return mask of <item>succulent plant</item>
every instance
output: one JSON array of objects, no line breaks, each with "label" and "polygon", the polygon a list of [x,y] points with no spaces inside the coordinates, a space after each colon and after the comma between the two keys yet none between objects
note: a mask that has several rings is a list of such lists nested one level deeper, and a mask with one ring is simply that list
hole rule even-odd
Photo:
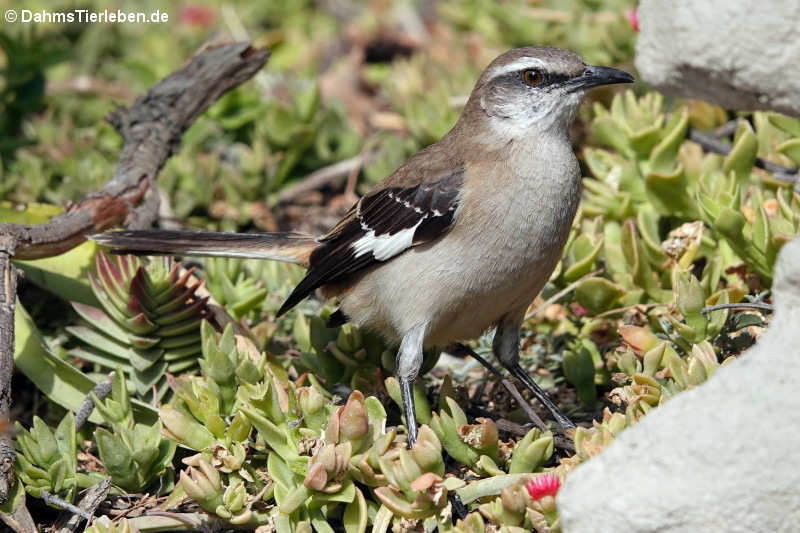
[{"label": "succulent plant", "polygon": [[198,367],[197,360],[201,350],[200,339],[200,323],[205,318],[211,318],[205,299],[195,295],[200,283],[191,281],[192,271],[181,271],[180,266],[170,258],[153,258],[145,263],[133,256],[117,256],[113,258],[99,252],[95,259],[96,273],[90,276],[91,287],[104,309],[73,302],[73,307],[86,324],[67,328],[79,345],[70,351],[71,355],[109,369],[122,368],[128,376],[138,396],[147,400],[162,399],[168,390],[165,373],[194,372]]},{"label": "succulent plant", "polygon": [[94,433],[94,439],[97,445],[99,456],[107,473],[111,476],[113,483],[127,492],[134,493],[143,492],[156,487],[155,491],[163,494],[172,490],[174,474],[171,465],[176,448],[176,442],[161,437],[162,423],[148,424],[134,422],[124,376],[120,370],[114,374],[111,397],[101,400],[92,393],[95,406],[105,421],[111,426],[111,430],[99,426]]},{"label": "succulent plant", "polygon": [[[471,468],[486,475],[505,474],[496,464],[507,465],[511,473],[539,470],[553,452],[552,435],[533,430],[515,445],[503,444],[503,448],[513,448],[509,458],[500,460],[498,431],[493,422],[483,418],[469,425],[463,412],[450,398],[444,400],[449,409],[432,417],[449,442],[446,447],[430,426],[422,424],[416,444],[410,451],[394,428],[386,428],[386,413],[380,401],[354,390],[344,405],[335,408],[329,393],[315,385],[299,387],[265,356],[245,351],[230,326],[220,335],[205,323],[203,327],[203,375],[175,379],[171,383],[175,390],[173,402],[160,409],[166,435],[201,452],[183,461],[189,468],[180,473],[180,486],[198,505],[236,527],[271,523],[298,531],[337,515],[361,532],[370,522],[368,496],[382,504],[379,514],[387,520],[429,520],[450,528],[448,494],[465,486],[463,481],[445,473],[443,447],[455,457],[466,449]],[[360,346],[358,337],[344,337],[336,341],[351,351]]]},{"label": "succulent plant", "polygon": [[35,497],[40,497],[43,490],[56,495],[60,495],[71,502],[78,486],[76,470],[77,466],[76,456],[77,452],[74,417],[69,413],[63,418],[55,432],[38,417],[34,417],[33,426],[28,431],[17,422],[17,461],[15,465],[16,474],[25,486],[26,492]]},{"label": "succulent plant", "polygon": [[[689,121],[697,120],[698,106],[685,106],[668,115],[664,109],[663,98],[653,92],[637,100],[631,91],[615,96],[609,109],[595,103],[592,130],[595,142],[613,148],[615,152],[586,148],[584,154],[594,179],[584,179],[585,197],[582,217],[603,216],[603,222],[579,222],[590,232],[580,235],[584,240],[603,241],[602,254],[576,238],[568,250],[567,264],[583,265],[604,256],[614,284],[592,281],[592,289],[605,284],[604,296],[585,301],[594,312],[622,302],[625,289],[641,289],[653,301],[665,301],[659,291],[671,287],[668,279],[657,280],[653,275],[665,260],[684,269],[701,257],[720,262],[723,270],[742,259],[768,286],[777,250],[799,230],[800,198],[784,184],[769,180],[769,187],[761,186],[763,179],[753,168],[756,156],[777,157],[792,146],[791,139],[782,141],[793,131],[791,120],[756,112],[753,116],[754,127],[742,119],[733,135],[730,153],[723,158],[713,154],[703,156],[686,137]],[[668,220],[672,232],[678,232],[682,223],[686,229],[672,240],[664,238],[663,227]],[[637,228],[623,226],[621,233],[614,221],[636,217]],[[711,236],[725,242],[715,246]],[[775,121],[788,129],[782,130],[774,126]],[[700,106],[700,110],[709,112],[709,106]]]},{"label": "succulent plant", "polygon": [[36,498],[41,498],[44,491],[71,503],[78,490],[88,488],[102,480],[103,476],[95,472],[87,473],[78,471],[75,420],[73,414],[67,412],[55,430],[46,425],[38,416],[34,416],[32,428],[26,430],[21,424],[16,423],[17,435],[16,440],[17,460],[14,466],[18,480],[22,483],[27,493]]},{"label": "succulent plant", "polygon": [[[476,470],[482,470],[481,466],[487,467],[493,471],[497,470],[496,462],[497,458],[497,441],[498,437],[497,428],[491,420],[484,419],[478,427],[470,426],[465,413],[454,399],[448,397],[445,400],[447,408],[442,410],[438,413],[433,413],[430,424],[445,449],[450,456]],[[481,453],[485,451],[491,453],[494,457]]]},{"label": "succulent plant", "polygon": [[616,389],[609,394],[616,403],[626,406],[625,415],[629,426],[651,410],[681,391],[692,388],[706,381],[720,365],[732,361],[735,357],[727,357],[720,363],[716,352],[712,344],[706,340],[691,346],[687,357],[681,357],[668,342],[658,338],[646,327],[626,326],[621,332],[628,348],[623,348],[617,359],[617,366],[630,377],[630,383]]},{"label": "succulent plant", "polygon": [[[326,323],[330,316],[330,309],[324,308],[319,316],[306,316],[300,313],[296,314],[292,330],[293,340],[300,354],[297,366],[301,369],[310,371],[324,383],[343,383],[368,394],[386,394],[381,379],[374,379],[382,374],[394,373],[395,352],[389,349],[380,336],[367,332],[363,332],[354,324],[348,323],[336,328],[327,327]],[[425,371],[435,363],[435,356],[427,357]]]},{"label": "succulent plant", "polygon": [[123,517],[116,521],[112,521],[108,516],[104,515],[97,518],[92,522],[91,526],[86,529],[84,533],[138,533],[139,530],[130,524],[127,518]]},{"label": "succulent plant", "polygon": [[273,222],[263,195],[279,191],[287,182],[305,175],[320,167],[355,155],[360,149],[361,139],[349,126],[342,112],[337,107],[321,104],[319,88],[316,83],[303,78],[285,76],[274,80],[274,98],[265,99],[259,91],[240,88],[222,97],[195,126],[196,135],[188,139],[193,147],[214,143],[222,136],[227,136],[231,143],[223,150],[213,150],[199,158],[179,155],[164,171],[160,183],[173,199],[176,214],[185,218],[202,207],[228,231],[252,224],[267,231]]},{"label": "succulent plant", "polygon": [[270,523],[270,518],[265,512],[253,508],[260,498],[255,498],[245,489],[247,480],[235,474],[229,474],[223,477],[213,465],[209,454],[198,454],[187,458],[183,461],[189,468],[180,472],[179,484],[187,496],[193,500],[204,510],[217,516],[232,526],[242,528],[246,526],[253,527]]},{"label": "succulent plant", "polygon": [[[616,94],[609,107],[594,103],[590,139],[609,149],[585,147],[583,155],[591,176],[584,179],[584,198],[561,262],[552,276],[553,291],[570,285],[580,309],[573,320],[559,323],[560,342],[561,370],[583,404],[592,406],[600,386],[607,386],[613,373],[626,384],[612,393],[632,423],[665,400],[705,379],[713,368],[711,361],[723,361],[725,351],[736,353],[753,342],[746,325],[762,323],[751,315],[733,314],[725,309],[703,312],[708,305],[737,303],[770,285],[775,258],[782,244],[800,231],[800,195],[787,183],[754,167],[757,157],[792,168],[793,136],[800,132],[798,121],[774,114],[754,113],[747,120],[739,119],[730,137],[730,152],[723,156],[705,152],[688,138],[689,126],[709,130],[726,123],[726,112],[708,104],[689,102],[669,111],[662,96],[652,92],[637,98],[632,91]],[[624,318],[619,333],[626,343],[620,350],[603,340],[602,332],[615,331],[619,324],[615,316]]]},{"label": "succulent plant", "polygon": [[161,408],[160,415],[165,434],[180,444],[197,451],[209,451],[217,443],[230,453],[225,456],[240,463],[241,445],[247,441],[252,427],[244,415],[237,410],[240,387],[245,384],[255,384],[264,377],[266,359],[245,341],[237,339],[230,323],[220,335],[208,322],[204,321],[201,327],[202,357],[199,361],[204,376],[191,376],[185,375],[168,379],[174,393],[172,401]]},{"label": "succulent plant", "polygon": [[458,28],[483,35],[489,42],[506,46],[524,46],[533,41],[544,44],[553,44],[574,50],[591,64],[618,64],[632,59],[635,37],[635,32],[625,13],[635,7],[635,3],[627,0],[582,0],[568,3],[546,0],[532,5],[521,0],[500,4],[484,0],[449,0],[438,6],[438,10],[444,19]]},{"label": "succulent plant", "polygon": [[486,531],[486,525],[480,513],[476,512],[470,512],[462,519],[458,519],[452,529],[453,533],[482,533]]},{"label": "succulent plant", "polygon": [[263,287],[261,281],[245,272],[243,261],[238,259],[212,257],[205,260],[206,271],[206,285],[209,292],[219,304],[223,306],[235,320],[239,320],[250,312],[259,308],[268,293],[267,288]]}]

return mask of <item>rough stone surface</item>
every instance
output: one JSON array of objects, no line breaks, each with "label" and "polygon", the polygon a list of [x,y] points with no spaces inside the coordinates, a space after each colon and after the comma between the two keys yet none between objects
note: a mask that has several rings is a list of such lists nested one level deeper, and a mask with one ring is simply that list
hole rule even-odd
[{"label": "rough stone surface", "polygon": [[800,55],[800,1],[793,0],[642,0],[638,10],[640,33],[636,49],[636,66],[643,80],[664,93],[705,100],[730,109],[770,109],[800,117],[800,77],[797,72]]},{"label": "rough stone surface", "polygon": [[797,532],[800,527],[800,467],[797,460],[800,449],[800,391],[800,238],[786,245],[780,254],[773,288],[776,308],[771,324],[755,346],[740,359],[718,370],[708,382],[671,400],[622,433],[606,450],[571,473],[557,497],[565,533],[690,532]]}]

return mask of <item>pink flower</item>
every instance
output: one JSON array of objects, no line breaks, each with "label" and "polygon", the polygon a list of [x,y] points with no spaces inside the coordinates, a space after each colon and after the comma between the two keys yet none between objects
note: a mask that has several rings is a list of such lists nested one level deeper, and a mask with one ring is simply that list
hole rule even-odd
[{"label": "pink flower", "polygon": [[634,32],[638,33],[639,29],[638,8],[625,11],[625,15]]},{"label": "pink flower", "polygon": [[547,496],[555,496],[560,488],[561,482],[557,475],[552,473],[548,473],[539,476],[526,483],[526,488],[532,500],[537,501]]},{"label": "pink flower", "polygon": [[205,28],[212,26],[216,20],[217,15],[214,9],[207,6],[196,4],[185,4],[180,7],[178,18],[181,23],[189,26]]}]

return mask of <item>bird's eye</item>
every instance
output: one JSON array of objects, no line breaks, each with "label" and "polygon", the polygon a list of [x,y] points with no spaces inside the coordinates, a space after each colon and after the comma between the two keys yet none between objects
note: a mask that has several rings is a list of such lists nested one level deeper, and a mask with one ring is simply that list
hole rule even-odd
[{"label": "bird's eye", "polygon": [[543,82],[545,77],[542,71],[538,69],[530,69],[523,71],[523,81],[529,86],[538,86]]}]

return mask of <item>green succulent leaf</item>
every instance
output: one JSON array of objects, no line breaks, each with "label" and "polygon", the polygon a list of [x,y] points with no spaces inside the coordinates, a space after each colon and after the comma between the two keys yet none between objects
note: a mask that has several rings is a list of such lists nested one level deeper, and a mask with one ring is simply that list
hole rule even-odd
[{"label": "green succulent leaf", "polygon": [[757,153],[758,147],[758,140],[749,122],[745,120],[740,120],[734,138],[734,144],[730,152],[725,158],[723,165],[723,172],[733,172],[736,177],[737,182],[745,182],[749,179]]},{"label": "green succulent leaf", "polygon": [[343,522],[346,533],[365,533],[368,524],[369,516],[368,507],[364,496],[360,489],[355,488],[355,497],[352,502],[348,503],[343,514]]},{"label": "green succulent leaf", "polygon": [[579,283],[575,290],[575,298],[579,304],[592,314],[598,314],[613,308],[626,293],[624,289],[618,285],[604,278],[596,277],[591,277],[583,280]]}]

